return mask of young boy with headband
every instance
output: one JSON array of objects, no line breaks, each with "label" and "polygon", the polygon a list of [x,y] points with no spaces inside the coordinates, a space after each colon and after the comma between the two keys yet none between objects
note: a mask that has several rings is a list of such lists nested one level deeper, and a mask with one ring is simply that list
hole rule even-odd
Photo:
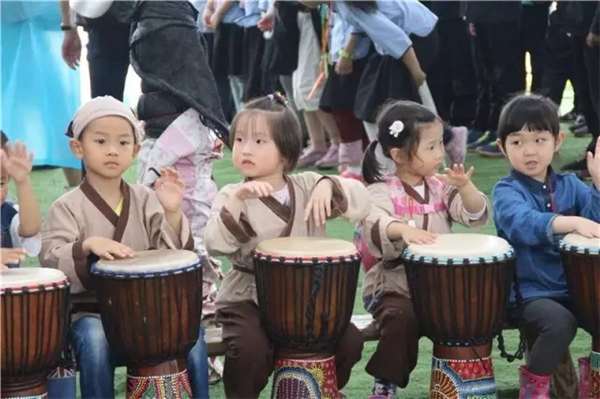
[{"label": "young boy with headband", "polygon": [[[134,258],[135,252],[153,249],[194,249],[188,221],[182,213],[181,206],[185,187],[178,172],[169,168],[160,171],[161,176],[155,185],[156,190],[137,184],[128,185],[123,179],[123,175],[133,162],[139,150],[140,134],[138,121],[130,108],[112,97],[96,97],[80,107],[74,116],[67,133],[71,137],[70,146],[75,156],[83,161],[87,176],[79,187],[63,195],[50,208],[42,228],[42,247],[40,258],[41,266],[60,269],[70,278],[73,307],[75,314],[69,336],[80,372],[81,398],[104,398],[115,397],[113,382],[116,355],[107,342],[91,282],[90,266],[99,259]],[[206,362],[207,357],[202,332],[199,340],[187,357],[188,373],[194,397],[208,397]]]}]

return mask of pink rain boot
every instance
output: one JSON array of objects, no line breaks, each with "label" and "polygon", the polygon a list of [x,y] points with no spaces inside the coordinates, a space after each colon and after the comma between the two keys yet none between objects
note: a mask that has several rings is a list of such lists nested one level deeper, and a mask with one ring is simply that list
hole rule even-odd
[{"label": "pink rain boot", "polygon": [[582,357],[578,359],[579,371],[579,399],[590,399],[590,376],[591,372],[590,365],[590,361],[589,357]]},{"label": "pink rain boot", "polygon": [[550,399],[550,387],[551,375],[545,376],[541,376],[535,375],[528,371],[525,366],[520,366],[519,370],[520,374],[520,384],[519,399]]}]

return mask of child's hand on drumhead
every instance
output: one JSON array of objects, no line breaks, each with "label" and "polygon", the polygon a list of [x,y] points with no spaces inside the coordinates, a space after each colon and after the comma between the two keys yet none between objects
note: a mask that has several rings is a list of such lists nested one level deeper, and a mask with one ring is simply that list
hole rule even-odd
[{"label": "child's hand on drumhead", "polygon": [[127,246],[108,238],[95,236],[96,237],[91,237],[85,240],[82,245],[84,252],[93,253],[102,259],[110,260],[128,258],[134,257],[135,253],[132,249]]},{"label": "child's hand on drumhead", "polygon": [[173,168],[165,168],[161,170],[161,175],[155,184],[156,193],[161,204],[166,212],[176,212],[180,211],[185,189],[185,185],[178,171]]},{"label": "child's hand on drumhead", "polygon": [[459,188],[463,187],[471,181],[471,177],[474,171],[474,167],[471,167],[466,173],[463,164],[458,165],[454,164],[453,169],[447,168],[444,169],[445,174],[436,174],[437,179],[438,178],[448,185],[453,186]]},{"label": "child's hand on drumhead", "polygon": [[322,179],[314,188],[305,208],[305,223],[312,215],[316,226],[320,226],[326,224],[327,218],[331,216],[331,205],[333,193],[331,180],[327,179]]},{"label": "child's hand on drumhead", "polygon": [[408,225],[404,225],[402,229],[402,239],[406,245],[413,244],[421,244],[425,245],[434,243],[437,236],[436,234]]},{"label": "child's hand on drumhead", "polygon": [[236,191],[235,196],[239,199],[243,201],[249,199],[254,199],[264,197],[268,197],[275,191],[270,183],[258,181],[250,181],[241,185]]},{"label": "child's hand on drumhead", "polygon": [[600,224],[588,219],[580,218],[577,224],[576,232],[581,235],[588,238],[593,238],[597,237],[600,238]]},{"label": "child's hand on drumhead", "polygon": [[9,264],[17,264],[21,262],[25,258],[26,250],[22,248],[1,248],[0,253],[0,263],[4,265]]}]

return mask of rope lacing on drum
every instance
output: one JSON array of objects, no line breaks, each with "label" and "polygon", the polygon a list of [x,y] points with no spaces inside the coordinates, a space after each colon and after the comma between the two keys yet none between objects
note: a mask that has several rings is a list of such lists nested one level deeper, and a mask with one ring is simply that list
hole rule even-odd
[{"label": "rope lacing on drum", "polygon": [[309,346],[316,346],[317,343],[314,337],[314,313],[316,306],[316,302],[319,292],[321,285],[322,277],[324,269],[324,264],[316,257],[312,259],[314,269],[314,273],[312,277],[311,287],[311,291],[307,305],[306,312],[306,317],[308,334]]},{"label": "rope lacing on drum", "polygon": [[[504,338],[501,330],[498,336],[498,348],[500,351],[501,357],[505,359],[510,363],[516,360],[522,360],[525,349],[525,341],[523,336],[521,332],[518,346],[517,350],[514,355],[512,355],[506,352]],[[516,265],[513,269],[513,285],[515,293],[515,299],[517,308],[521,306],[523,302],[523,298],[521,293],[520,288],[519,280]]]}]

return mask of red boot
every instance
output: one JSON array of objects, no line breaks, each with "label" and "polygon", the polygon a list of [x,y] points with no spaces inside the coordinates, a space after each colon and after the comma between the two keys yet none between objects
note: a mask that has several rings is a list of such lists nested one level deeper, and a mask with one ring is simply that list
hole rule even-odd
[{"label": "red boot", "polygon": [[590,361],[589,357],[583,357],[578,359],[579,371],[579,398],[584,399],[590,399],[590,376],[591,372],[590,365]]},{"label": "red boot", "polygon": [[550,399],[550,387],[551,375],[545,376],[540,376],[533,374],[527,370],[525,366],[520,366],[519,370],[520,374],[520,384],[519,399]]}]

